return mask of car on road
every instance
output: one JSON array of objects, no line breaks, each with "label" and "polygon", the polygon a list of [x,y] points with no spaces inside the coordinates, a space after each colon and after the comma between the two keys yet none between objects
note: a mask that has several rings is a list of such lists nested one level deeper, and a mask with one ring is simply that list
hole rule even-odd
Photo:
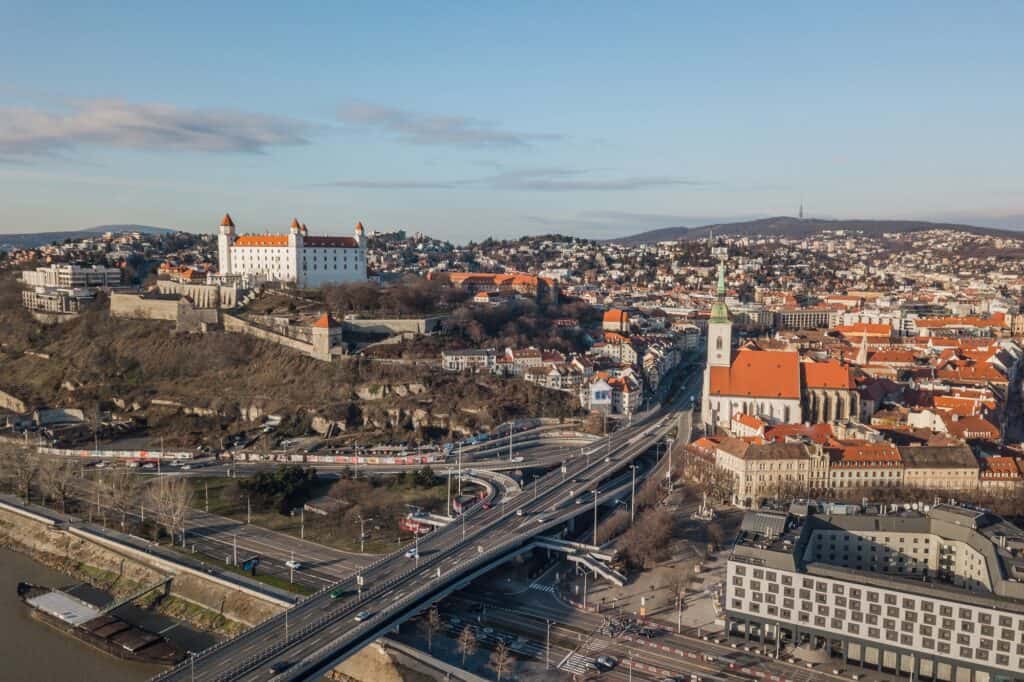
[{"label": "car on road", "polygon": [[545,523],[547,519],[545,517],[541,517],[537,519],[537,523],[540,524],[541,524]]},{"label": "car on road", "polygon": [[291,666],[291,662],[285,661],[280,661],[270,665],[268,668],[268,672],[274,675],[280,674],[286,670]]},{"label": "car on road", "polygon": [[366,611],[360,611],[355,615],[354,620],[357,622],[362,622],[370,618],[372,612]]},{"label": "car on road", "polygon": [[516,516],[520,516],[520,517],[524,516],[524,510],[520,508],[516,510]]},{"label": "car on road", "polygon": [[577,505],[582,505],[586,503],[586,501],[583,497],[580,497],[576,498],[575,503]]},{"label": "car on road", "polygon": [[418,558],[418,549],[412,548],[405,552],[405,557],[409,559],[413,559]]},{"label": "car on road", "polygon": [[617,665],[618,661],[614,657],[607,655],[602,655],[597,657],[596,662],[602,667],[608,670],[613,669]]},{"label": "car on road", "polygon": [[292,559],[285,562],[286,567],[297,570],[302,568],[302,562]]},{"label": "car on road", "polygon": [[350,591],[343,587],[338,587],[331,591],[329,595],[331,599],[339,599],[347,595]]}]

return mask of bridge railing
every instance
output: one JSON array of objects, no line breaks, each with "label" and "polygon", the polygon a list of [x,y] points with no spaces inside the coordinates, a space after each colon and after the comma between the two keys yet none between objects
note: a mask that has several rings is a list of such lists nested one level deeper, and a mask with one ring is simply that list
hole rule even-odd
[{"label": "bridge railing", "polygon": [[[278,642],[248,657],[243,661],[217,676],[217,680],[232,679],[282,650],[299,637],[304,638],[350,615],[355,608],[389,590],[423,569],[411,568],[367,590],[356,598],[342,603],[340,608],[300,628],[293,637],[290,629],[286,640]],[[540,532],[554,528],[583,511],[574,506],[544,523],[534,526],[535,532],[519,533],[471,559],[460,567],[459,578],[465,575],[467,569],[484,565]],[[285,614],[276,615],[237,637],[217,644],[178,666],[155,677],[154,680],[168,679],[184,671],[193,662],[205,659],[233,643],[239,638],[264,632],[274,625],[283,629]],[[385,616],[408,610],[410,606],[442,588],[446,583],[432,583],[408,595],[379,611],[375,616]],[[443,546],[422,568],[427,568],[442,561],[447,552],[460,546],[467,546],[488,528],[478,528],[465,540],[461,539]],[[354,575],[336,584],[329,586],[300,600],[291,611],[299,610],[312,599],[321,598],[325,592],[355,581]],[[628,462],[649,449],[650,444],[628,457],[614,460],[600,478],[614,473]],[[359,638],[359,633],[372,627],[388,627],[374,625],[381,620],[375,617],[372,622],[361,623],[342,637],[347,643]],[[412,547],[414,542],[405,546],[365,567],[361,572],[368,572],[386,562],[391,561]],[[606,491],[600,496],[606,499],[628,488],[628,483]],[[603,463],[603,458],[597,457],[594,462],[585,464],[573,477]],[[481,506],[476,505],[463,513],[466,518],[480,514]],[[458,525],[454,524],[438,531],[438,535],[450,535]],[[562,473],[557,469],[539,479],[560,478]],[[301,666],[293,669],[295,673],[301,673]],[[502,515],[502,518],[513,515],[514,511]],[[331,645],[336,649],[338,640]],[[306,661],[306,667],[314,665]],[[317,651],[318,660],[323,660]]]}]

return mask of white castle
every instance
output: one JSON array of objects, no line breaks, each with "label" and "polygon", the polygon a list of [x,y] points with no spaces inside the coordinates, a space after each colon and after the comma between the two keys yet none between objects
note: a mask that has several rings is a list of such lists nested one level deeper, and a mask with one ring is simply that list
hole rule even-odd
[{"label": "white castle", "polygon": [[220,224],[218,241],[219,251],[219,271],[221,275],[238,275],[262,281],[290,282],[301,288],[313,288],[328,284],[362,281],[366,280],[366,239],[362,222],[356,224],[353,237],[310,236],[305,225],[293,218],[288,234],[236,235],[234,223],[230,215],[226,213]]}]

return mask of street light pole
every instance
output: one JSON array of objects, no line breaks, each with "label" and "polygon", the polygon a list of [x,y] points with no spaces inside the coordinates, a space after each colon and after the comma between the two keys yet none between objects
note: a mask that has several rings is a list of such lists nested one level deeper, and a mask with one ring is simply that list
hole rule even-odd
[{"label": "street light pole", "polygon": [[251,496],[247,494],[247,524],[251,524]]},{"label": "street light pole", "polygon": [[362,514],[359,514],[359,554],[364,553],[364,549],[367,541],[367,532],[365,524],[368,519],[362,518]]},{"label": "street light pole", "polygon": [[597,533],[598,527],[597,523],[598,511],[598,489],[594,489],[593,492],[594,497],[594,501],[593,544],[595,546],[597,546]]},{"label": "street light pole", "polygon": [[460,441],[458,460],[458,478],[457,483],[458,495],[462,495],[462,445]]},{"label": "street light pole", "polygon": [[631,499],[630,511],[631,515],[631,524],[635,521],[636,498],[636,492],[635,488],[636,482],[636,472],[637,466],[634,464],[629,467],[632,469]]},{"label": "street light pole", "polygon": [[548,670],[550,669],[550,642],[551,620],[546,619],[547,630],[546,641],[546,662],[545,669]]},{"label": "street light pole", "polygon": [[446,515],[450,517],[452,513],[451,504],[451,476],[452,470],[449,468],[447,471],[447,496],[446,511]]},{"label": "street light pole", "polygon": [[513,438],[514,424],[515,420],[513,419],[510,424],[509,437],[509,461],[511,462],[513,459]]}]

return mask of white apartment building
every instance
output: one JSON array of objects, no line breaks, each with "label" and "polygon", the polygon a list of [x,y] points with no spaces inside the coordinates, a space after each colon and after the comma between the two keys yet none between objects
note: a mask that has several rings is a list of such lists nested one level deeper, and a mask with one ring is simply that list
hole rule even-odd
[{"label": "white apartment building", "polygon": [[95,265],[88,268],[70,264],[55,264],[55,265],[40,267],[36,269],[22,272],[21,277],[24,284],[30,287],[53,287],[65,289],[80,289],[86,287],[115,287],[121,284],[122,271],[118,268]]},{"label": "white apartment building", "polygon": [[356,224],[353,237],[310,236],[305,225],[293,219],[288,234],[262,235],[251,234],[237,235],[232,217],[226,213],[219,226],[218,247],[220,277],[237,275],[262,281],[289,282],[300,288],[314,288],[327,284],[366,281],[366,239],[362,222]]}]

